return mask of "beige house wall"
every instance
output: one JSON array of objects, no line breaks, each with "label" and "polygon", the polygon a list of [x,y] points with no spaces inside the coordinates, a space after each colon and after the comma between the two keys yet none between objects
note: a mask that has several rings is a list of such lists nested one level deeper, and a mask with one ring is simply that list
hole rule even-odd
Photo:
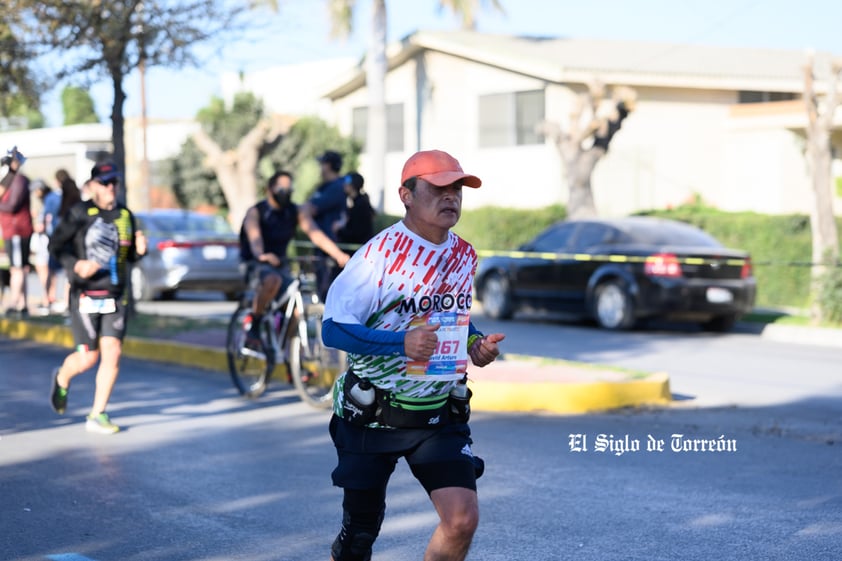
[{"label": "beige house wall", "polygon": [[[790,115],[787,125],[762,114],[749,126],[744,117],[732,113],[738,101],[736,91],[667,87],[638,87],[639,104],[623,125],[593,173],[592,183],[598,211],[605,216],[617,216],[654,208],[675,207],[699,197],[707,204],[728,211],[751,211],[774,214],[809,213],[812,199],[799,136],[792,129],[803,127],[804,115]],[[567,201],[567,187],[560,159],[553,144],[480,148],[478,138],[478,96],[486,94],[545,89],[546,118],[566,125],[572,102],[583,86],[553,83],[443,53],[421,50],[421,54],[388,72],[386,89],[387,103],[404,103],[404,152],[387,154],[386,183],[395,191],[404,159],[416,149],[442,148],[455,154],[465,168],[483,177],[483,188],[464,197],[465,209],[489,205],[517,208],[534,208]],[[368,105],[365,86],[334,102],[334,113],[344,134],[351,134],[351,108]],[[387,212],[401,213],[396,196],[387,190]],[[361,155],[361,173],[366,174],[367,156]],[[836,200],[836,211],[842,213],[842,201]]]}]

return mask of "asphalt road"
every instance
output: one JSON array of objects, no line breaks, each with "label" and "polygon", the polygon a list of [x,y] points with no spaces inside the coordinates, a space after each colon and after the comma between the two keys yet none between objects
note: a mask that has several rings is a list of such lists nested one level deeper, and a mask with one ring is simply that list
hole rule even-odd
[{"label": "asphalt road", "polygon": [[[255,403],[236,396],[226,375],[127,359],[109,411],[126,430],[114,436],[88,435],[81,425],[93,393],[93,374],[78,377],[71,390],[68,416],[56,416],[48,406],[49,372],[64,356],[65,349],[0,338],[0,559],[8,561],[52,560],[69,561],[323,561],[339,525],[341,494],[328,483],[335,456],[326,431],[327,416],[300,403],[291,390],[280,385]],[[470,559],[489,561],[577,559],[583,561],[842,560],[842,408],[838,394],[815,393],[773,405],[716,408],[698,407],[579,416],[476,414],[472,422],[476,453],[485,458],[488,470],[479,483],[482,517]],[[419,560],[436,518],[426,497],[402,463],[391,482],[386,519],[373,561]],[[721,451],[672,451],[675,434],[683,445],[727,448]],[[759,392],[768,381],[763,371],[752,372]],[[646,449],[649,442],[665,447],[662,452]],[[600,441],[612,443],[604,452],[595,448]]]}]

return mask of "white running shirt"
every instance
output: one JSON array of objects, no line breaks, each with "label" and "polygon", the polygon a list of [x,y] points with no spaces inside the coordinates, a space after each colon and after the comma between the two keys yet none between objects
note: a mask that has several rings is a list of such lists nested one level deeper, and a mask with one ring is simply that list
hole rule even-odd
[{"label": "white running shirt", "polygon": [[[438,349],[427,363],[412,362],[402,354],[387,356],[349,353],[349,362],[357,376],[369,378],[377,387],[408,397],[425,397],[445,394],[465,373],[468,361],[467,344],[473,281],[477,263],[476,253],[471,245],[452,232],[444,243],[436,245],[411,232],[402,221],[382,231],[354,253],[352,258],[331,285],[326,302],[325,317],[339,323],[360,324],[373,329],[404,332],[424,322],[440,324]],[[341,411],[342,376],[334,390],[336,410]]]}]

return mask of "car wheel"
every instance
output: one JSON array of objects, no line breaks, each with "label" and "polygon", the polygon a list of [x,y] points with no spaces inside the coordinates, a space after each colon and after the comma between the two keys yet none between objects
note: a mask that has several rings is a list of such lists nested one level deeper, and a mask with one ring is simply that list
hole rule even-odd
[{"label": "car wheel", "polygon": [[616,280],[610,280],[599,285],[595,290],[594,311],[595,319],[602,328],[616,330],[632,328],[635,323],[633,304],[631,297],[624,283]]},{"label": "car wheel", "polygon": [[703,330],[713,332],[726,332],[731,330],[734,326],[737,320],[737,315],[733,314],[725,314],[727,315],[716,316],[707,321],[702,323],[701,326]]},{"label": "car wheel", "polygon": [[136,302],[143,301],[149,301],[154,300],[154,294],[145,275],[139,266],[132,267],[131,276],[131,283],[132,297]]},{"label": "car wheel", "polygon": [[495,319],[510,319],[513,315],[514,311],[513,300],[507,279],[498,274],[492,274],[486,279],[483,289],[482,305],[484,313],[490,318]]}]

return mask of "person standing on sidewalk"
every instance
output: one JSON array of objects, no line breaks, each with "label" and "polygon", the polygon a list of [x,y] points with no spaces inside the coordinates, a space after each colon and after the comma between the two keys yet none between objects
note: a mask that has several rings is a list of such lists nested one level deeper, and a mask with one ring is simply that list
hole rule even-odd
[{"label": "person standing on sidewalk", "polygon": [[30,268],[30,250],[31,238],[34,231],[30,203],[29,179],[19,171],[26,159],[15,147],[7,151],[0,161],[0,229],[3,237],[4,247],[10,262],[9,274],[10,304],[5,312],[7,316],[21,318],[28,315],[26,281]]},{"label": "person standing on sidewalk", "polygon": [[440,520],[426,548],[424,560],[465,560],[479,519],[476,479],[483,473],[483,462],[471,452],[469,390],[466,385],[468,360],[478,367],[489,365],[499,354],[498,343],[505,338],[501,333],[482,335],[470,321],[472,287],[478,259],[473,247],[450,230],[460,219],[463,187],[479,188],[480,179],[463,171],[458,161],[446,152],[435,150],[414,153],[403,166],[399,196],[406,210],[403,220],[377,234],[354,254],[328,290],[323,333],[325,345],[348,351],[350,369],[339,377],[334,388],[334,412],[329,427],[339,461],[332,474],[333,484],[344,489],[342,527],[331,548],[332,561],[369,560],[385,514],[386,487],[399,458],[404,458],[432,501]]},{"label": "person standing on sidewalk", "polygon": [[[346,205],[346,197],[344,187],[344,177],[338,175],[343,165],[342,155],[337,152],[328,150],[316,159],[320,165],[320,174],[322,181],[317,187],[314,193],[302,207],[302,211],[310,216],[321,230],[335,243],[338,241],[333,227],[334,223],[341,219],[345,211]],[[317,287],[320,297],[324,300],[329,286],[338,271],[323,252],[316,250],[316,255],[321,257],[316,266]]]},{"label": "person standing on sidewalk", "polygon": [[31,249],[35,270],[41,286],[41,303],[37,309],[39,315],[48,315],[56,301],[56,274],[59,267],[55,259],[50,256],[48,247],[49,239],[52,234],[57,223],[61,201],[61,194],[53,190],[45,181],[35,180],[30,183],[30,188],[37,202],[38,209],[32,208],[33,212],[38,212],[33,221],[34,233],[31,239]]},{"label": "person standing on sidewalk", "polygon": [[344,188],[346,196],[346,210],[341,219],[334,223],[333,228],[339,243],[359,246],[367,242],[374,234],[374,220],[376,213],[370,203],[369,197],[364,188],[364,179],[362,175],[356,172],[351,172],[344,177]]},{"label": "person standing on sidewalk", "polygon": [[61,366],[54,370],[52,378],[51,404],[56,413],[63,414],[67,406],[68,392],[72,378],[90,369],[99,361],[93,405],[86,419],[86,431],[104,434],[116,433],[121,429],[111,421],[106,409],[118,376],[123,340],[126,332],[129,293],[126,289],[130,264],[146,254],[147,244],[144,234],[136,228],[134,216],[127,208],[118,203],[116,193],[120,175],[114,164],[107,162],[94,165],[91,174],[91,200],[76,204],[63,216],[50,241],[50,251],[62,264],[70,281],[69,309],[76,350],[65,358]]}]

